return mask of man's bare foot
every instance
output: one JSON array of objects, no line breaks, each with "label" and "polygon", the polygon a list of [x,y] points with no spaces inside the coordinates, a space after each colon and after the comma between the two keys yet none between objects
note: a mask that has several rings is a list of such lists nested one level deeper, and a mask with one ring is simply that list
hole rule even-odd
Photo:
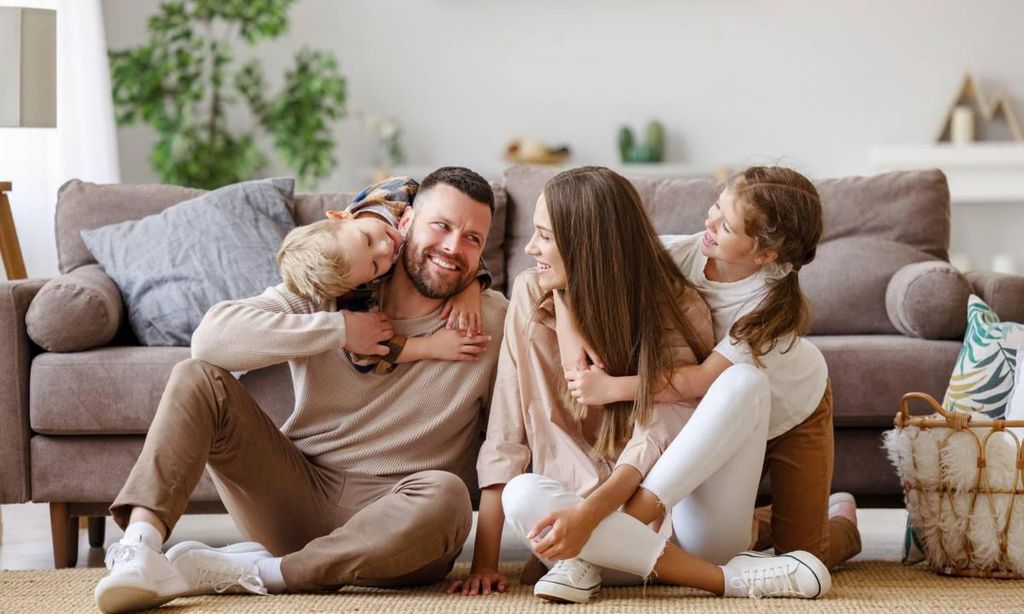
[{"label": "man's bare foot", "polygon": [[850,521],[855,527],[857,526],[856,503],[852,494],[843,492],[833,493],[829,498],[829,517],[843,517]]}]

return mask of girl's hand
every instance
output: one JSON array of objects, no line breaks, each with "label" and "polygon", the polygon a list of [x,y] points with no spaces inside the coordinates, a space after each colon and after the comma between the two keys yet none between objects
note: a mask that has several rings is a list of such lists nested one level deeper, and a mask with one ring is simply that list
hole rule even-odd
[{"label": "girl's hand", "polygon": [[492,338],[488,335],[471,335],[458,331],[445,328],[439,330],[427,338],[430,357],[441,360],[456,361],[477,361],[480,355],[486,352],[487,344]]},{"label": "girl's hand", "polygon": [[568,390],[572,397],[582,405],[595,406],[604,405],[623,400],[619,384],[619,378],[609,375],[601,368],[595,365],[584,370],[570,371],[566,373],[565,377],[568,383]]},{"label": "girl's hand", "polygon": [[487,595],[493,591],[501,593],[505,592],[507,585],[507,580],[505,576],[493,570],[473,570],[468,577],[463,580],[456,580],[449,587],[446,592],[449,594],[460,594],[464,596],[471,596],[480,594]]},{"label": "girl's hand", "polygon": [[569,559],[578,556],[599,522],[582,504],[553,511],[538,522],[527,536],[533,546],[534,553],[539,557],[555,560]]},{"label": "girl's hand", "polygon": [[444,321],[447,329],[459,330],[475,335],[482,335],[482,326],[481,287],[479,282],[473,281],[457,294],[447,300],[441,312],[440,317]]}]

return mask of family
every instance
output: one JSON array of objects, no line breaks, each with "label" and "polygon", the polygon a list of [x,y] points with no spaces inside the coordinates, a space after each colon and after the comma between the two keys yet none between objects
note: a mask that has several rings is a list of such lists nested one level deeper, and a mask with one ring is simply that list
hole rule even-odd
[{"label": "family", "polygon": [[[697,588],[726,597],[821,598],[832,586],[828,570],[860,552],[855,503],[848,493],[830,494],[833,457],[832,402],[827,369],[820,352],[804,338],[810,314],[799,284],[799,269],[813,260],[822,231],[822,206],[813,183],[792,169],[754,166],[734,176],[708,210],[704,233],[658,237],[630,181],[604,167],[582,167],[551,178],[534,206],[534,233],[525,250],[537,263],[516,278],[508,300],[494,290],[482,257],[495,204],[489,183],[470,169],[444,166],[421,181],[395,177],[365,189],[347,209],[289,233],[277,254],[283,283],[253,297],[212,306],[192,337],[192,359],[175,365],[140,456],[110,510],[125,536],[106,550],[108,573],[94,591],[103,612],[126,612],[159,606],[179,596],[232,592],[265,593],[333,591],[344,586],[402,587],[438,583],[448,576],[473,527],[470,487],[481,490],[471,572],[449,583],[447,592],[466,596],[502,593],[508,581],[498,570],[502,531],[506,524],[534,555],[520,578],[542,599],[583,604],[606,586],[653,582]],[[217,548],[193,540],[162,549],[207,467],[223,503],[248,542]],[[295,393],[295,410],[278,429],[234,374],[288,362]],[[756,489],[766,473],[772,482],[773,506],[755,509]]]}]

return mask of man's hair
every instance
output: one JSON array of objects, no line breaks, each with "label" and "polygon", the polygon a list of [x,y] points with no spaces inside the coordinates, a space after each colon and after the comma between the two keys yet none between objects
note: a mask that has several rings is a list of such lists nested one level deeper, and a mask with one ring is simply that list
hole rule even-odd
[{"label": "man's hair", "polygon": [[350,267],[344,250],[338,249],[335,236],[338,226],[349,220],[326,219],[292,229],[285,237],[276,255],[282,278],[288,290],[315,302],[330,301],[351,291],[354,287],[349,283]]},{"label": "man's hair", "polygon": [[449,166],[437,169],[428,175],[421,181],[418,193],[422,193],[438,184],[446,184],[458,190],[478,202],[486,205],[493,214],[494,207],[494,194],[487,180],[477,173],[467,168],[461,167]]}]

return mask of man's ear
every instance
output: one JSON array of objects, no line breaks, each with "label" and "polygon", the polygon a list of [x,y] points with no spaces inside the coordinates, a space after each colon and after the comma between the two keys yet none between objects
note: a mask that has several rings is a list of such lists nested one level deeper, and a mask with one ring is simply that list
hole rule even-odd
[{"label": "man's ear", "polygon": [[778,253],[774,250],[762,250],[755,258],[755,263],[760,266],[766,264],[773,262],[778,259]]},{"label": "man's ear", "polygon": [[411,207],[407,207],[398,223],[398,231],[404,236],[407,234],[408,230],[411,226],[415,215],[415,210]]},{"label": "man's ear", "polygon": [[327,219],[339,220],[343,220],[348,219],[352,217],[351,213],[347,211],[329,210],[325,212]]}]

